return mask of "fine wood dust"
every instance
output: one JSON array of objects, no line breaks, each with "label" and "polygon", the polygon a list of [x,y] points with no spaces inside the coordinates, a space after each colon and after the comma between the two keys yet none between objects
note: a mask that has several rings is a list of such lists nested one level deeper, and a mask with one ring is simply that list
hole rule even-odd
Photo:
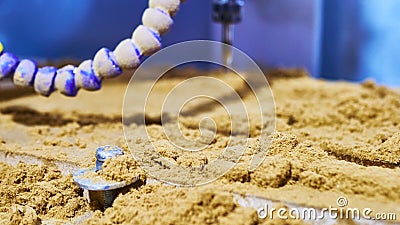
[{"label": "fine wood dust", "polygon": [[125,155],[110,159],[107,159],[102,166],[102,170],[96,171],[97,175],[101,176],[103,179],[112,181],[121,182],[126,181],[124,182],[130,183],[136,180],[139,175],[140,180],[146,181],[146,174],[140,167],[130,154],[125,154]]},{"label": "fine wood dust", "polygon": [[[98,212],[87,224],[125,224],[139,222],[143,224],[185,224],[254,224],[271,223],[298,224],[302,221],[259,221],[252,210],[241,211],[236,209],[237,205],[225,205],[233,192],[244,194],[250,193],[278,201],[292,202],[296,204],[320,208],[335,204],[335,200],[340,196],[347,196],[352,206],[373,208],[377,211],[395,211],[400,201],[399,136],[400,112],[400,95],[396,92],[369,82],[360,85],[342,82],[328,82],[315,80],[307,77],[277,79],[273,80],[272,89],[276,100],[277,114],[276,121],[277,131],[269,148],[267,157],[261,166],[254,171],[249,171],[248,167],[253,151],[261,146],[256,138],[249,138],[248,149],[234,168],[217,181],[200,188],[184,189],[166,186],[151,186],[140,188],[118,198],[112,207],[103,214]],[[179,155],[161,133],[161,125],[152,125],[153,139],[158,149],[163,149],[164,156],[176,161]],[[187,196],[199,196],[205,200],[205,196],[211,193],[222,207],[222,214],[214,218],[213,213],[208,207],[215,208],[212,202],[202,202],[199,208],[196,199]],[[198,121],[194,116],[182,118],[183,129],[192,129],[194,133],[198,128]],[[222,132],[211,145],[223,142],[226,134]],[[352,221],[338,221],[338,223],[351,224]],[[217,149],[214,145],[210,150]],[[201,217],[202,213],[209,216]]]},{"label": "fine wood dust", "polygon": [[[235,167],[212,184],[194,188],[180,188],[163,185],[146,185],[118,197],[111,208],[102,213],[97,211],[94,217],[88,220],[87,224],[259,224],[303,224],[303,221],[259,220],[254,209],[246,209],[233,202],[232,193],[250,194],[280,202],[289,202],[297,205],[320,208],[335,205],[338,196],[345,196],[349,201],[349,207],[370,208],[375,212],[396,212],[400,201],[400,148],[400,93],[368,81],[361,84],[342,82],[328,82],[307,77],[302,70],[280,70],[267,73],[274,77],[270,82],[276,105],[276,131],[265,160],[260,167],[253,171],[248,170],[252,154],[261,147],[257,136],[261,130],[271,124],[261,124],[255,119],[250,126],[250,138],[243,139],[240,132],[233,135],[232,140],[227,115],[222,112],[222,108],[212,104],[206,104],[199,107],[190,105],[179,119],[183,136],[191,140],[204,136],[205,142],[194,142],[192,147],[206,146],[205,150],[196,156],[184,153],[169,143],[159,119],[159,106],[153,104],[147,117],[152,119],[147,126],[132,116],[128,141],[145,150],[155,147],[157,153],[178,165],[200,168],[215,159],[231,140],[234,144],[245,144],[247,149]],[[97,146],[111,144],[118,145],[126,149],[120,112],[125,84],[114,83],[95,95],[82,93],[82,98],[68,100],[55,96],[52,102],[31,96],[2,102],[0,118],[0,150],[36,155],[53,159],[71,160],[81,165],[94,165],[94,153]],[[137,163],[128,155],[122,158],[110,160],[101,175],[110,180],[123,180],[136,175]],[[160,81],[159,90],[154,89],[156,98],[171,89],[181,79],[177,75],[172,83],[166,79]],[[199,128],[200,120],[205,114],[216,120],[216,129],[206,123],[205,130],[216,131],[216,135],[201,132]],[[41,208],[34,208],[36,199],[26,197],[25,202],[16,204],[34,209],[39,220],[49,213]],[[254,105],[254,98],[243,90],[241,96],[248,106]],[[34,123],[24,123],[21,118],[27,111],[31,117],[36,118]],[[18,211],[33,217],[30,208],[17,207]],[[240,92],[243,85],[234,79],[229,79]],[[181,136],[171,126],[171,136]],[[13,182],[12,178],[4,177],[2,182]],[[148,133],[153,144],[145,142]],[[164,126],[168,129],[168,122],[175,118],[170,114],[170,119]],[[3,198],[12,203],[13,196]],[[17,105],[23,106],[23,110],[12,108]],[[270,121],[271,115],[265,114],[266,121]],[[75,199],[76,192],[67,195]],[[54,118],[45,123],[46,116]],[[71,216],[80,213],[78,208]],[[45,188],[40,183],[36,189]],[[352,220],[339,223],[351,224]],[[133,109],[132,114],[141,116]],[[203,88],[199,85],[192,88]],[[29,113],[30,108],[36,111]],[[174,173],[169,176],[180,176]]]},{"label": "fine wood dust", "polygon": [[89,209],[87,202],[83,197],[80,197],[81,193],[80,189],[73,182],[71,176],[62,176],[60,171],[47,166],[29,165],[20,163],[15,168],[0,162],[0,196],[0,212],[1,224],[40,224],[42,220],[50,219],[57,219],[66,221],[85,212]]},{"label": "fine wood dust", "polygon": [[217,186],[210,188],[206,186],[192,189],[182,189],[161,185],[146,186],[138,190],[134,190],[118,198],[114,203],[113,207],[108,209],[103,213],[97,211],[93,217],[84,224],[88,225],[107,224],[172,224],[181,225],[192,224],[196,225],[211,224],[234,224],[243,225],[266,224],[305,224],[300,221],[284,222],[279,220],[267,221],[262,221],[258,219],[255,211],[250,209],[241,207],[233,202],[232,195],[227,191],[230,189],[223,186]]}]

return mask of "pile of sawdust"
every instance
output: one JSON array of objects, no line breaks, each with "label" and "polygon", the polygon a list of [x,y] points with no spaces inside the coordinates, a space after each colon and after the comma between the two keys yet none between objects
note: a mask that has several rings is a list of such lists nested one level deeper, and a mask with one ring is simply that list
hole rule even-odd
[{"label": "pile of sawdust", "polygon": [[[200,187],[186,189],[162,185],[146,185],[118,197],[111,208],[103,212],[95,212],[95,216],[88,220],[86,224],[302,224],[303,221],[259,220],[254,209],[242,208],[232,200],[232,193],[256,195],[276,201],[311,207],[335,206],[337,197],[344,196],[349,199],[349,207],[372,208],[374,212],[397,212],[400,199],[400,93],[369,81],[362,84],[319,81],[306,76],[303,70],[279,70],[271,73],[274,78],[271,86],[276,104],[276,130],[265,161],[254,171],[247,170],[253,153],[261,147],[257,136],[264,127],[250,123],[250,138],[244,140],[240,132],[231,135],[228,118],[215,105],[207,104],[194,110],[186,110],[180,119],[181,130],[171,133],[172,136],[196,139],[205,134],[204,139],[194,143],[195,147],[205,145],[205,149],[195,156],[180,150],[171,144],[163,129],[169,127],[168,123],[161,125],[156,118],[146,127],[152,143],[143,141],[144,125],[134,120],[131,125],[133,142],[146,152],[150,148],[155,148],[157,153],[178,165],[197,168],[207,165],[217,157],[230,141],[239,144],[247,141],[246,151],[236,166],[213,183]],[[57,99],[48,114],[32,113],[28,117],[36,117],[32,124],[26,124],[17,116],[23,114],[11,106],[15,103],[47,108],[49,103],[34,98],[10,102],[7,107],[1,107],[0,122],[7,125],[4,130],[18,129],[18,135],[8,134],[1,137],[0,146],[10,152],[19,150],[13,146],[19,143],[22,152],[32,145],[35,150],[28,152],[54,158],[88,159],[83,163],[93,163],[95,148],[101,145],[124,145],[119,105],[112,107],[101,107],[106,100],[108,105],[114,104],[117,95],[123,97],[120,84],[103,90],[101,102],[92,102],[93,96],[84,96],[72,111],[62,99]],[[55,211],[62,212],[58,207],[81,199],[70,178],[62,178],[47,169],[42,173],[31,168],[16,170],[6,167],[1,171],[19,171],[28,170],[27,174],[38,173],[39,180],[28,182],[29,192],[24,183],[13,182],[19,177],[8,172],[1,173],[2,212],[10,211],[25,215],[22,219],[36,221],[48,217],[57,217]],[[119,181],[128,180],[142,173],[131,155],[106,161],[100,174],[106,179]],[[215,135],[200,132],[198,125],[205,113],[214,119],[217,127]],[[246,95],[239,82],[234,87],[240,92],[244,102],[251,106],[255,96]],[[160,88],[153,90],[161,96],[173,87],[166,78]],[[75,216],[81,212],[79,207],[60,217],[66,218]],[[61,119],[64,123],[42,122],[45,116],[54,117],[54,121]],[[21,143],[29,135],[33,136],[36,142]],[[100,115],[90,115],[78,112],[82,108]],[[61,188],[59,183],[51,180],[64,181],[68,187]],[[68,155],[79,148],[79,154],[75,156]],[[35,199],[27,197],[30,192],[35,193]],[[21,216],[14,215],[15,220],[21,221]],[[37,196],[44,196],[45,204]],[[51,198],[57,196],[57,203]],[[14,143],[15,136],[20,142]],[[20,135],[27,130],[28,135]],[[159,115],[158,111],[149,114]],[[170,176],[179,176],[171,172]]]},{"label": "pile of sawdust", "polygon": [[[139,222],[143,224],[245,224],[278,223],[278,221],[258,220],[254,210],[242,209],[230,201],[230,197],[233,192],[244,194],[252,193],[279,201],[287,201],[317,207],[325,207],[335,204],[334,199],[342,195],[349,197],[352,204],[360,207],[371,201],[375,201],[377,209],[386,211],[395,210],[394,206],[400,204],[399,134],[400,122],[400,94],[389,89],[367,82],[361,85],[342,82],[324,82],[301,76],[303,77],[273,80],[272,88],[276,102],[276,121],[277,131],[269,148],[267,157],[261,166],[254,171],[247,170],[252,154],[259,144],[256,138],[249,138],[248,150],[236,166],[216,182],[200,188],[182,189],[166,186],[143,187],[118,198],[112,207],[103,214],[98,212],[95,217],[88,221],[88,224],[123,224]],[[178,162],[180,155],[168,142],[160,125],[152,125],[153,137],[157,150],[167,157]],[[197,117],[182,117],[184,128],[195,131],[199,128],[194,126]],[[226,141],[224,133],[219,133],[211,144],[209,151],[217,150],[214,144]],[[279,221],[286,224],[296,224],[302,221]],[[193,165],[187,161],[187,166]],[[207,163],[209,159],[201,162]],[[223,185],[225,189],[218,188]]]},{"label": "pile of sawdust", "polygon": [[0,164],[0,196],[1,194],[0,203],[1,224],[36,224],[43,220],[52,218],[53,219],[67,220],[81,214],[89,209],[85,199],[79,196],[81,195],[79,187],[73,183],[71,176],[63,177],[60,172],[52,168],[46,166],[28,165],[20,163],[16,168],[4,164]]},{"label": "pile of sawdust", "polygon": [[130,154],[126,154],[115,158],[107,159],[102,166],[102,170],[96,171],[97,175],[101,176],[103,179],[113,181],[120,182],[124,181],[128,183],[135,181],[139,177],[142,181],[146,180],[146,173],[140,168],[138,164]]},{"label": "pile of sawdust", "polygon": [[[211,190],[208,186],[189,189],[181,189],[169,186],[159,185],[154,185],[150,186],[146,186],[138,190],[134,190],[118,198],[114,203],[113,207],[108,209],[103,213],[97,211],[92,218],[83,223],[89,225],[114,224],[171,224],[182,225],[191,224],[195,225],[214,224],[233,224],[244,225],[267,224],[281,224],[279,220],[271,221],[262,221],[258,219],[255,211],[250,209],[241,207],[234,202],[232,196],[224,186],[215,187]],[[300,220],[292,224],[303,224]]]}]

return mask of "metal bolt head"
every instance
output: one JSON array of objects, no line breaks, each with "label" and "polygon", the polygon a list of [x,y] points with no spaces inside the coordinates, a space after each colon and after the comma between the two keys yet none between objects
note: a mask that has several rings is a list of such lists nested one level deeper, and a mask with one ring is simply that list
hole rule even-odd
[{"label": "metal bolt head", "polygon": [[87,190],[88,198],[90,204],[94,209],[104,210],[112,205],[112,203],[118,194],[120,189],[126,187],[128,184],[125,182],[114,182],[105,180],[99,176],[93,176],[94,172],[96,172],[96,168],[92,168],[88,169],[82,169],[75,172],[73,176],[74,182],[78,184],[81,189]]},{"label": "metal bolt head", "polygon": [[96,167],[88,169],[82,169],[75,172],[73,176],[74,181],[78,184],[80,188],[88,191],[88,196],[90,203],[94,208],[104,210],[112,205],[115,198],[121,193],[127,190],[135,185],[143,185],[139,182],[140,180],[139,174],[134,181],[128,183],[124,181],[118,182],[108,181],[99,176],[94,173],[102,169],[102,166],[105,160],[116,157],[121,156],[124,154],[122,149],[116,146],[101,146],[96,151]]}]

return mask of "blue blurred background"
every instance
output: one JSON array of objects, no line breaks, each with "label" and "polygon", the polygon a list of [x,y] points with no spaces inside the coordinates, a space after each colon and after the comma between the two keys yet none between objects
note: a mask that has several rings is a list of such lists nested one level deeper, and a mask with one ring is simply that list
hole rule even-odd
[{"label": "blue blurred background", "polygon": [[[331,79],[344,79],[354,81],[360,81],[366,78],[374,78],[378,83],[393,86],[400,86],[400,12],[400,0],[394,0],[268,0],[245,1],[245,16],[243,22],[237,26],[234,45],[248,54],[261,66],[303,67],[316,77]],[[92,57],[101,46],[113,49],[120,40],[131,36],[132,30],[141,22],[141,15],[147,4],[147,0],[81,0],[77,1],[67,0],[0,0],[0,38],[7,50],[15,53],[21,57],[28,57],[38,59],[63,59],[67,58],[81,60]],[[171,31],[163,37],[163,46],[187,40],[200,39],[220,40],[221,28],[219,24],[214,24],[211,19],[211,0],[188,0],[182,6],[180,11],[175,18],[175,23]]]}]

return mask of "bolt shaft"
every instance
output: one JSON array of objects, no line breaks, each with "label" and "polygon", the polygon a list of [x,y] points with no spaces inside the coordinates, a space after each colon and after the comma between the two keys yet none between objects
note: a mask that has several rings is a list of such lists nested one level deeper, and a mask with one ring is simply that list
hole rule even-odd
[{"label": "bolt shaft", "polygon": [[112,206],[113,203],[118,194],[118,192],[114,190],[108,190],[104,192],[104,209],[105,209]]}]

